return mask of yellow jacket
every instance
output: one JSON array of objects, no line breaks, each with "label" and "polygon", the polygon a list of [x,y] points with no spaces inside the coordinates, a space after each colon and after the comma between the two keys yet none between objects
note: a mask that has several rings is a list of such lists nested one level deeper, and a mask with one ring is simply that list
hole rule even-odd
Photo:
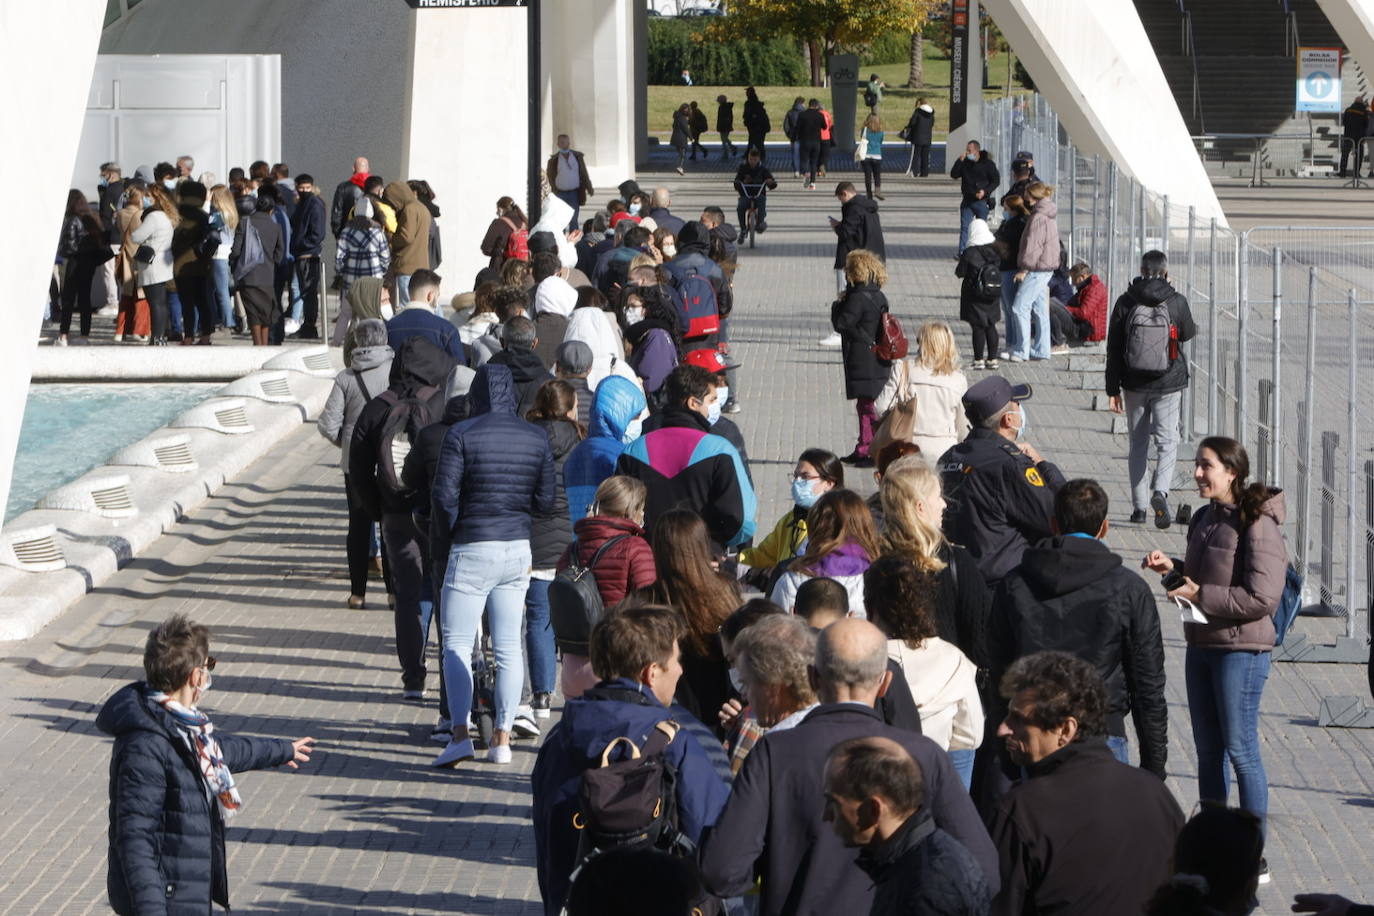
[{"label": "yellow jacket", "polygon": [[740,550],[738,560],[741,564],[757,568],[771,568],[796,557],[807,538],[806,511],[795,508],[780,518],[771,531],[758,546]]}]

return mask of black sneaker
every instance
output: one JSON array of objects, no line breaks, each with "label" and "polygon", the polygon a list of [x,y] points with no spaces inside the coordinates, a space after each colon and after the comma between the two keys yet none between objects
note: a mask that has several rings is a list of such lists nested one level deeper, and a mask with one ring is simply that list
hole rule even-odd
[{"label": "black sneaker", "polygon": [[1129,520],[1131,524],[1144,524],[1147,517],[1145,510],[1141,509],[1132,510]]},{"label": "black sneaker", "polygon": [[1155,491],[1151,498],[1151,507],[1153,511],[1155,527],[1161,530],[1167,530],[1172,525],[1172,514],[1168,502],[1168,495],[1162,491]]},{"label": "black sneaker", "polygon": [[1184,503],[1177,508],[1175,518],[1175,522],[1180,525],[1188,525],[1192,516],[1192,510],[1190,504]]},{"label": "black sneaker", "polygon": [[537,693],[532,697],[531,706],[536,719],[546,719],[550,717],[551,711],[551,698],[549,693]]}]

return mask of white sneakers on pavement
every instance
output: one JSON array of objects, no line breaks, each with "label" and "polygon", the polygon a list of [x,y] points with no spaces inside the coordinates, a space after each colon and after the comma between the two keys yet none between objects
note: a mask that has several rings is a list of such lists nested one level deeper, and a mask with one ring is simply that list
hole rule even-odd
[{"label": "white sneakers on pavement", "polygon": [[818,342],[819,346],[825,348],[836,348],[840,347],[842,342],[841,335],[837,332],[832,332]]},{"label": "white sneakers on pavement", "polygon": [[470,738],[459,741],[451,740],[437,758],[433,761],[432,766],[437,768],[454,767],[460,762],[473,759],[475,754],[473,743]]}]

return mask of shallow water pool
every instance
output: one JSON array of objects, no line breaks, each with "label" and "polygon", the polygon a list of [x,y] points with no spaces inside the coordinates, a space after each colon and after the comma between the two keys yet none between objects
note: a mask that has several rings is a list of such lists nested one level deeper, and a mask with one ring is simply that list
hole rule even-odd
[{"label": "shallow water pool", "polygon": [[172,384],[31,384],[19,440],[12,483],[5,514],[6,521],[28,510],[45,494],[106,462],[114,452],[149,435],[223,386],[219,384],[176,383]]}]

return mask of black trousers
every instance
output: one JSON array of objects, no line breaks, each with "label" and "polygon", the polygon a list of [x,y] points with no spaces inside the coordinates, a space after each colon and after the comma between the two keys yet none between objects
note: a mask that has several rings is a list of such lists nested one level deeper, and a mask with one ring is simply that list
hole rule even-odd
[{"label": "black trousers", "polygon": [[914,145],[914,154],[911,169],[912,174],[921,177],[928,177],[930,152],[930,144]]},{"label": "black trousers", "polygon": [[764,143],[767,132],[750,129],[748,133],[748,144],[746,148],[746,154],[749,149],[759,149],[761,157],[764,156]]},{"label": "black trousers", "polygon": [[432,599],[433,592],[425,574],[430,562],[427,537],[421,537],[410,513],[385,513],[381,522],[384,549],[390,565],[392,587],[395,601],[394,618],[397,657],[401,667],[403,687],[407,689],[423,689],[427,673],[425,661],[425,642],[419,601]]},{"label": "black trousers", "polygon": [[1343,137],[1341,139],[1340,174],[1343,178],[1347,173],[1348,160],[1353,150],[1354,156],[1354,169],[1357,176],[1362,167],[1365,144],[1362,138]]},{"label": "black trousers", "polygon": [[821,160],[821,154],[822,144],[818,141],[800,141],[799,146],[800,169],[802,175],[808,182],[813,183]]},{"label": "black trousers", "polygon": [[999,335],[996,320],[984,321],[978,322],[970,321],[973,351],[975,360],[981,360],[985,358],[994,359],[998,358]]},{"label": "black trousers", "polygon": [[210,278],[202,274],[188,274],[184,273],[176,278],[178,297],[180,302],[184,336],[188,338],[194,335],[207,337],[214,331],[213,299],[210,293]]},{"label": "black trousers", "polygon": [[299,256],[295,262],[295,272],[299,287],[303,305],[302,330],[317,330],[321,276],[321,262],[319,256]]},{"label": "black trousers", "polygon": [[74,311],[80,314],[80,336],[88,337],[91,329],[93,306],[91,293],[96,266],[90,258],[77,256],[68,259],[64,264],[61,298],[62,305],[60,331],[62,335],[68,335]]},{"label": "black trousers", "polygon": [[863,172],[867,196],[872,198],[875,190],[881,191],[882,170],[881,172],[882,163],[880,159],[864,158],[861,162],[861,167]]}]

